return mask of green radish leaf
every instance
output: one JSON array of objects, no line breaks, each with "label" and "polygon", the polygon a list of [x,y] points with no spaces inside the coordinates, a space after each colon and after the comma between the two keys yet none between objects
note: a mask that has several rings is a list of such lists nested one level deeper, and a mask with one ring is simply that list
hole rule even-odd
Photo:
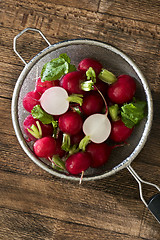
[{"label": "green radish leaf", "polygon": [[66,62],[70,63],[71,61],[70,57],[65,53],[63,53],[59,55],[59,57],[64,59]]},{"label": "green radish leaf", "polygon": [[121,115],[121,119],[122,121],[125,125],[125,126],[129,128],[133,128],[135,125],[135,123],[131,120],[129,119],[127,115],[125,115],[122,111]]},{"label": "green radish leaf", "polygon": [[77,70],[75,66],[76,65],[70,64],[69,63],[69,68],[68,72],[73,72]]},{"label": "green radish leaf", "polygon": [[69,65],[67,61],[63,58],[59,57],[60,58],[56,58],[45,64],[42,69],[41,76],[41,80],[42,82],[47,81],[57,80],[57,79],[61,78],[64,74],[68,73]]},{"label": "green radish leaf", "polygon": [[42,109],[40,105],[35,105],[37,106],[34,106],[31,112],[31,113],[33,117],[33,118],[38,119],[44,124],[49,124],[53,122],[54,121],[53,116],[47,113]]},{"label": "green radish leaf", "polygon": [[53,137],[56,137],[57,133],[58,125],[58,121],[55,121],[52,115],[51,115],[47,113],[42,109],[40,105],[36,105],[36,107],[35,105],[31,111],[31,115],[32,113],[33,118],[38,119],[44,124],[51,124],[52,122],[53,130]]},{"label": "green radish leaf", "polygon": [[71,60],[67,54],[65,53],[61,53],[58,58],[53,59],[45,64],[44,65],[41,72],[41,80],[42,82],[46,81],[50,81],[60,79],[61,77],[69,72],[76,71],[76,67],[74,65],[70,64]]},{"label": "green radish leaf", "polygon": [[136,101],[138,102],[133,102],[128,104],[124,104],[121,108],[121,114],[122,120],[124,123],[128,128],[132,128],[133,126],[138,124],[146,115],[146,111],[145,113],[146,107],[146,102],[142,101]]}]

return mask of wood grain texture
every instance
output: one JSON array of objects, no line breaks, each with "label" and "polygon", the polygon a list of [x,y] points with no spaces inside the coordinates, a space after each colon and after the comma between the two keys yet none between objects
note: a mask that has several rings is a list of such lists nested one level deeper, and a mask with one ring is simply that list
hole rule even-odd
[{"label": "wood grain texture", "polygon": [[[142,214],[144,209],[143,205],[138,204],[135,200],[131,200],[129,206],[125,206],[127,205],[122,203],[125,202],[125,198],[120,197],[116,200],[111,194],[107,194],[107,199],[104,193],[99,191],[79,186],[62,183],[57,183],[54,181],[40,180],[41,186],[38,187],[40,181],[32,177],[32,185],[31,183],[31,179],[26,176],[16,176],[16,174],[9,173],[5,173],[5,177],[3,173],[1,175],[1,180],[3,183],[2,192],[0,201],[3,208],[8,208],[12,205],[11,209],[15,209],[21,211],[38,214],[49,217],[59,219],[66,222],[74,222],[81,225],[82,224],[96,228],[99,228],[124,233],[135,236],[138,236],[140,229],[140,223]],[[134,215],[134,221],[131,221],[130,214]],[[114,230],[112,224],[110,224],[114,219]],[[100,200],[102,205],[97,206]],[[124,220],[123,215],[125,215],[125,223]],[[90,196],[94,196],[93,200]],[[136,212],[134,207],[136,204]],[[16,195],[20,192],[19,196]],[[5,178],[5,184],[4,181],[4,176]]]},{"label": "wood grain texture", "polygon": [[[99,40],[113,45],[131,57],[140,68],[148,80],[152,93],[154,108],[154,122],[147,143],[141,152],[133,162],[133,167],[144,180],[160,185],[160,159],[159,155],[160,147],[160,97],[160,41],[160,26],[159,21],[160,1],[153,0],[149,1],[145,0],[140,1],[136,0],[89,0],[75,1],[63,0],[57,1],[45,0],[14,0],[1,0],[0,5],[0,114],[1,119],[0,130],[0,221],[0,239],[6,240],[11,239],[33,240],[38,239],[74,240],[104,239],[113,240],[117,239],[124,240],[160,240],[160,226],[141,201],[139,197],[138,185],[126,169],[110,177],[97,181],[85,182],[80,186],[77,182],[65,181],[48,174],[29,159],[20,146],[14,132],[11,117],[11,100],[15,84],[24,66],[20,59],[13,51],[13,38],[26,27],[39,28],[52,44],[64,40],[84,37]],[[17,40],[17,49],[27,62],[48,45],[39,35],[29,32]],[[155,189],[143,185],[143,193],[146,201],[155,193]]]},{"label": "wood grain texture", "polygon": [[[122,234],[106,230],[99,229],[81,224],[70,222],[61,221],[55,218],[44,217],[39,215],[26,213],[18,211],[7,209],[1,209],[0,215],[3,220],[2,225],[0,232],[4,240],[8,240],[8,236],[13,239],[13,238],[18,239],[31,239],[35,240],[36,239],[40,240],[47,239],[59,239],[63,240],[65,235],[65,240],[73,240],[73,239],[77,240],[82,239],[86,240],[91,239],[98,239],[96,240],[105,239],[110,239],[115,238],[113,239],[130,240],[140,240],[145,238],[131,236],[126,234]],[[14,222],[16,224],[10,224]]]},{"label": "wood grain texture", "polygon": [[119,1],[113,0],[102,0],[100,1],[99,10],[97,11],[107,14],[111,14],[126,17],[124,18],[129,18],[147,22],[152,22],[156,24],[159,22],[160,1],[155,0],[151,1],[145,0],[141,1],[135,0],[117,0]]},{"label": "wood grain texture", "polygon": [[[8,12],[6,16],[2,20],[2,25],[4,25],[8,28],[15,28],[17,29],[17,33],[25,27],[29,26],[33,27],[40,28],[45,35],[50,41],[52,43],[58,42],[60,40],[83,37],[95,39],[98,39],[113,45],[126,53],[135,61],[149,81],[152,88],[158,88],[160,91],[159,82],[160,76],[159,67],[160,61],[158,57],[160,53],[159,50],[160,25],[151,23],[138,21],[136,20],[123,18],[118,16],[106,15],[99,13],[94,13],[90,11],[61,6],[55,6],[54,12],[51,7],[42,12],[44,2],[39,3],[40,7],[32,6],[32,11],[28,8],[28,1],[17,6],[17,15],[12,10],[14,6],[10,3],[7,8]],[[35,47],[35,54],[41,50],[41,40],[38,44],[36,37],[33,37],[31,42]],[[26,47],[23,43],[22,49],[23,47],[23,55],[25,59],[30,60],[31,57],[26,49]],[[151,69],[155,69],[153,79]],[[12,48],[12,44],[9,39],[8,45]],[[6,2],[2,7],[2,9],[6,6]],[[27,43],[31,39],[28,36]],[[26,13],[28,10],[27,19],[26,18]],[[5,31],[2,36],[6,36]],[[24,22],[23,17],[27,20]],[[21,62],[18,58],[16,61]],[[20,25],[19,29],[16,27]],[[65,14],[67,11],[67,17]],[[11,37],[13,32],[11,31]]]}]

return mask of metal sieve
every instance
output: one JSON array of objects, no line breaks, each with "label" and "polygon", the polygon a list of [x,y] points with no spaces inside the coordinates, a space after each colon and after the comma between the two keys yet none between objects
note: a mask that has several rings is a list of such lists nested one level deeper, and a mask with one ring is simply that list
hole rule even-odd
[{"label": "metal sieve", "polygon": [[[21,146],[30,159],[43,169],[51,174],[64,179],[80,181],[80,177],[67,175],[69,174],[59,172],[53,169],[48,161],[44,159],[40,159],[35,156],[32,150],[32,144],[26,142],[23,127],[23,121],[28,114],[24,109],[22,103],[23,98],[27,92],[34,90],[35,82],[41,71],[43,65],[47,62],[57,57],[62,53],[67,53],[71,59],[72,63],[78,66],[78,63],[84,58],[93,58],[97,59],[102,63],[103,67],[113,72],[117,75],[123,74],[127,74],[135,78],[137,87],[136,97],[147,102],[148,109],[146,118],[140,122],[140,123],[134,130],[134,132],[128,140],[128,144],[127,146],[115,149],[107,163],[103,167],[96,169],[88,169],[83,177],[83,181],[95,180],[110,176],[127,167],[129,171],[137,181],[139,185],[141,199],[144,203],[156,217],[159,222],[160,220],[160,194],[154,195],[149,202],[145,201],[142,194],[142,183],[151,185],[160,191],[160,188],[156,185],[142,180],[132,168],[131,163],[141,151],[146,142],[152,125],[153,113],[153,106],[151,93],[147,82],[141,71],[131,59],[125,54],[116,48],[103,42],[89,39],[74,39],[60,42],[52,45],[39,29],[26,28],[14,38],[13,47],[14,51],[18,55],[25,65],[25,66],[16,83],[12,100],[12,119],[15,132]],[[43,50],[39,53],[28,63],[23,59],[16,49],[17,39],[27,31],[34,31],[39,33],[47,43],[48,47]]]}]

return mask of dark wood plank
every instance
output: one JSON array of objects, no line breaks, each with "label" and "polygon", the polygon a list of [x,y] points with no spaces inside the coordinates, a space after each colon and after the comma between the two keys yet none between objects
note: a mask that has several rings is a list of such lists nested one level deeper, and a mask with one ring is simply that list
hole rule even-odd
[{"label": "dark wood plank", "polygon": [[[39,2],[39,6],[33,5],[32,12],[30,8],[27,9],[28,1],[23,1],[21,5],[17,5],[17,12],[16,16],[12,10],[12,6],[11,2],[7,3],[2,1],[2,6],[3,14],[5,9],[7,16],[3,20],[1,24],[6,27],[12,28],[16,28],[17,25],[19,30],[27,26],[32,26],[43,29],[44,27],[48,35],[59,36],[63,33],[62,29],[68,30],[68,33],[73,35],[80,28],[84,31],[79,32],[79,36],[83,37],[90,28],[90,37],[92,34],[92,38],[97,34],[101,33],[101,30],[111,27],[123,32],[123,34],[128,33],[132,34],[135,33],[140,36],[145,33],[145,37],[150,37],[154,39],[159,35],[159,26],[157,23],[156,25],[147,22],[147,16],[146,19],[146,23],[139,21],[127,19],[117,16],[108,15],[104,15],[100,13],[95,13],[88,11],[73,8],[64,6],[59,7],[59,6],[54,5],[54,7],[43,10],[43,6],[40,5],[43,3]],[[70,31],[70,23],[74,28],[74,32]],[[27,18],[24,23],[23,18],[25,18],[27,11]],[[68,13],[66,18],[65,14],[66,11]],[[61,22],[63,18],[63,23]]]},{"label": "dark wood plank", "polygon": [[159,236],[160,230],[160,226],[157,221],[156,223],[154,218],[150,219],[150,211],[149,213],[148,209],[145,209],[143,216],[142,225],[141,223],[140,237],[154,240],[156,239],[159,240],[160,238],[160,234]]},{"label": "dark wood plank", "polygon": [[122,234],[106,230],[99,229],[82,224],[77,224],[73,222],[67,222],[61,221],[55,218],[47,217],[30,213],[29,213],[7,209],[1,209],[0,214],[2,221],[0,232],[1,237],[5,240],[12,239],[21,239],[26,240],[31,239],[35,240],[36,239],[40,240],[49,239],[64,240],[64,235],[66,240],[74,240],[72,239],[78,240],[82,239],[86,240],[91,239],[101,240],[110,239],[136,240],[140,240],[145,238],[131,236],[126,234]]},{"label": "dark wood plank", "polygon": [[[32,9],[33,7],[33,6],[37,5],[37,8],[40,8],[40,6],[42,10],[45,11],[48,9],[52,9],[55,7],[53,6],[58,6],[60,9],[63,6],[73,7],[74,8],[88,10],[97,12],[99,5],[99,0],[91,1],[93,0],[84,0],[80,1],[72,0],[73,1],[67,0],[59,0],[58,2],[55,0],[44,0],[38,1],[38,4],[35,4],[35,2],[31,0],[29,0],[28,3],[28,8]],[[23,0],[21,1],[15,1],[15,6],[23,4],[24,1]],[[67,16],[67,11],[66,14]]]},{"label": "dark wood plank", "polygon": [[[150,82],[151,88],[155,89],[156,87],[160,92],[159,77],[159,58],[156,57],[159,56],[159,40],[158,42],[159,32],[157,28],[156,30],[153,24],[143,23],[137,23],[136,21],[123,19],[122,21],[119,17],[108,16],[110,15],[104,17],[100,15],[98,19],[90,14],[87,11],[88,16],[83,18],[83,23],[80,18],[76,20],[73,12],[68,19],[64,21],[63,17],[59,16],[55,16],[54,19],[56,21],[55,26],[58,32],[55,35],[55,29],[50,28],[50,26],[46,26],[47,16],[41,12],[35,14],[40,17],[42,14],[43,16],[44,22],[41,26],[42,32],[47,36],[57,36],[52,39],[48,37],[51,42],[59,41],[59,39],[64,39],[81,37],[85,37],[90,38],[90,37],[104,41],[114,45],[129,55],[137,64]],[[2,59],[8,62],[21,63],[20,59],[16,58],[15,54],[13,54],[12,46],[12,42],[15,35],[19,33],[19,31],[14,32],[13,29],[10,33],[10,37],[8,40],[6,32],[8,28],[3,28],[2,36],[5,41],[5,47],[3,47],[3,52],[7,53],[2,55]],[[16,15],[16,20],[14,21],[15,16],[11,16],[8,14],[8,19],[4,20],[3,24],[11,28],[15,21],[18,26],[21,25],[21,15],[25,14],[24,8],[21,8],[20,14]],[[42,41],[37,41],[36,37],[32,35],[28,35],[27,42],[32,38],[32,42],[28,44],[33,44],[33,47],[35,54],[45,47],[43,47]],[[24,59],[30,60],[33,56],[33,52],[26,50],[26,42],[24,40],[19,42],[22,43],[23,53]],[[90,20],[89,25],[91,29],[84,28],[83,24],[87,24],[89,18]],[[28,22],[33,22],[33,14],[29,13],[28,18],[31,20]],[[28,23],[25,27],[29,26],[36,27],[36,24],[28,25]],[[73,20],[76,22],[78,27],[75,29],[75,24],[73,24]],[[11,25],[9,23],[11,17],[12,19]],[[10,8],[10,14],[13,14]],[[154,72],[150,70],[154,68]],[[83,14],[80,11],[79,15]],[[48,33],[48,28],[49,27],[50,31]],[[62,27],[59,26],[59,22],[60,23]],[[68,32],[72,32],[69,35]],[[11,60],[13,55],[13,61]],[[7,46],[7,50],[5,49]]]},{"label": "dark wood plank", "polygon": [[119,1],[111,0],[101,0],[100,3],[99,8],[99,12],[106,13],[104,14],[109,14],[121,16],[126,18],[130,18],[143,21],[157,23],[159,22],[160,2],[159,0],[154,0],[150,1],[146,0],[141,1],[137,0],[117,0]]},{"label": "dark wood plank", "polygon": [[[147,0],[144,0],[140,2],[137,0],[121,0],[116,1],[114,0],[102,0],[98,1],[98,0],[93,1],[89,0],[84,0],[80,2],[74,0],[72,1],[67,0],[67,1],[62,0],[58,1],[58,5],[55,0],[51,1],[46,1],[40,0],[37,5],[36,3],[31,0],[28,1],[28,8],[26,5],[26,8],[31,9],[35,9],[47,12],[48,11],[52,12],[52,13],[56,11],[56,7],[60,12],[64,7],[69,7],[69,9],[73,8],[77,13],[74,17],[78,16],[80,17],[78,13],[79,9],[86,10],[84,9],[94,12],[91,14],[95,15],[96,10],[101,13],[110,15],[119,16],[129,19],[134,19],[140,21],[152,22],[158,24],[159,22],[160,1],[153,0],[148,2]],[[16,8],[25,4],[26,4],[26,1],[24,0],[20,2],[16,0],[15,3]],[[70,11],[64,11],[65,17],[64,19],[66,19],[70,13]],[[27,19],[28,13],[27,15],[27,12],[24,18],[24,23]],[[6,4],[11,3],[9,2],[11,1],[7,0]]]},{"label": "dark wood plank", "polygon": [[69,182],[58,182],[53,179],[52,180],[42,179],[40,180],[35,178],[12,173],[1,172],[0,184],[1,188],[0,205],[1,207],[31,213],[58,219],[62,221],[72,222],[106,230],[108,230],[128,234],[132,236],[139,236],[140,226],[142,215],[144,210],[144,206],[134,199],[129,199],[129,202],[124,196],[118,196],[118,198],[110,194],[98,191],[94,189],[87,189],[84,185],[78,186],[78,183],[72,184]]}]

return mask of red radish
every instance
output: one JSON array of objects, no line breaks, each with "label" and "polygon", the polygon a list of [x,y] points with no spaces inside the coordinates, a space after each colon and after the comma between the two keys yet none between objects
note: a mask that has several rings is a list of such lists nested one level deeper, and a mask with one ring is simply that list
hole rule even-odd
[{"label": "red radish", "polygon": [[34,153],[39,157],[43,158],[47,158],[51,157],[50,158],[55,154],[56,150],[56,142],[54,138],[50,136],[48,136],[37,140],[34,144],[33,147]]},{"label": "red radish", "polygon": [[[29,140],[33,140],[34,141],[38,139],[39,138],[47,136],[52,136],[53,132],[53,128],[51,124],[43,124],[38,120],[33,118],[31,114],[29,115],[25,118],[25,119],[23,123],[23,127],[24,131],[29,138]],[[37,125],[37,121],[39,124],[41,129],[40,130],[39,132],[39,130]],[[34,131],[35,132],[31,134],[29,131],[29,129],[33,131],[30,132]],[[42,132],[41,134],[40,132],[41,130]]]},{"label": "red radish", "polygon": [[53,115],[54,120],[57,120],[58,122],[58,120],[60,116],[61,115]]},{"label": "red radish", "polygon": [[82,60],[81,61],[78,66],[78,69],[81,71],[85,72],[90,68],[88,67],[92,67],[94,70],[97,76],[99,74],[102,68],[102,67],[101,63],[94,59],[88,58],[86,58]]},{"label": "red radish", "polygon": [[79,71],[73,71],[75,72],[71,72],[65,75],[64,76],[61,80],[60,85],[70,94],[74,93],[77,94],[83,94],[84,92],[85,91],[81,90],[81,83],[84,82],[85,78],[85,74],[83,72]]},{"label": "red radish", "polygon": [[126,103],[132,100],[133,97],[135,93],[136,89],[136,85],[135,81],[131,76],[127,75],[120,75],[115,83],[109,86],[108,89],[108,96],[110,100],[114,103],[121,104]]},{"label": "red radish", "polygon": [[60,158],[64,156],[65,155],[65,151],[61,148],[62,144],[63,136],[62,132],[60,132],[57,139],[56,140],[56,148],[55,155],[58,155]]},{"label": "red radish", "polygon": [[42,130],[42,137],[48,136],[52,136],[53,134],[53,125],[51,124],[44,124],[40,122],[40,123]]},{"label": "red radish", "polygon": [[95,82],[94,87],[95,85],[94,90],[98,91],[97,90],[97,89],[105,96],[106,96],[108,87],[108,84],[102,81],[98,78],[97,77],[96,84]]},{"label": "red radish", "polygon": [[83,103],[81,108],[83,113],[88,116],[95,113],[99,113],[102,112],[103,106],[104,108],[104,103],[102,98],[100,94],[99,93],[94,91],[91,91],[89,92],[85,95],[83,99]]},{"label": "red radish", "polygon": [[121,121],[123,120],[119,120],[117,121],[112,121],[111,126],[111,130],[110,139],[114,141],[115,142],[123,142],[132,134],[133,128],[129,128],[125,126],[125,124]]},{"label": "red radish", "polygon": [[92,161],[90,166],[94,168],[100,167],[101,166],[105,164],[108,160],[111,153],[113,147],[108,145],[109,144],[103,143],[99,143],[101,144],[92,143],[92,142],[88,144],[86,148],[86,152],[90,153],[92,157]]},{"label": "red radish", "polygon": [[84,134],[81,130],[80,132],[76,134],[71,136],[71,144],[74,145],[78,145],[83,138],[84,136]]},{"label": "red radish", "polygon": [[45,112],[46,111],[48,114],[55,115],[60,115],[68,111],[70,101],[71,102],[76,102],[81,105],[82,105],[83,100],[82,99],[83,95],[79,95],[75,94],[69,96],[67,92],[64,88],[60,87],[56,86],[58,87],[52,87],[46,90],[42,95],[40,99],[40,102],[41,106]]},{"label": "red radish", "polygon": [[59,86],[59,80],[51,81],[47,81],[43,82],[42,83],[41,78],[38,78],[36,84],[36,91],[41,94],[42,94],[49,88],[55,86]]},{"label": "red radish", "polygon": [[29,92],[24,96],[23,101],[23,107],[24,107],[26,111],[31,112],[31,110],[32,110],[34,106],[39,104],[39,100],[41,96],[37,91],[31,91]]},{"label": "red radish", "polygon": [[81,116],[76,112],[69,111],[60,116],[58,121],[60,130],[65,133],[70,135],[74,135],[81,131],[83,122]]},{"label": "red radish", "polygon": [[79,152],[77,153],[76,153],[72,155],[67,159],[65,164],[66,168],[66,169],[70,174],[77,175],[81,173],[89,168],[91,163],[91,157],[89,153],[85,152]]},{"label": "red radish", "polygon": [[[36,123],[36,119],[33,118],[31,114],[29,115],[25,118],[25,119],[23,123],[23,128],[25,133],[29,138],[29,140],[37,141],[36,140],[41,137],[40,134],[40,133],[36,135],[38,136],[36,137],[34,137],[30,132],[29,134],[28,129],[30,129],[33,124],[35,127],[38,128]],[[38,132],[39,132],[38,130],[37,128],[37,134]],[[38,122],[40,121],[38,120],[37,120]]]}]

